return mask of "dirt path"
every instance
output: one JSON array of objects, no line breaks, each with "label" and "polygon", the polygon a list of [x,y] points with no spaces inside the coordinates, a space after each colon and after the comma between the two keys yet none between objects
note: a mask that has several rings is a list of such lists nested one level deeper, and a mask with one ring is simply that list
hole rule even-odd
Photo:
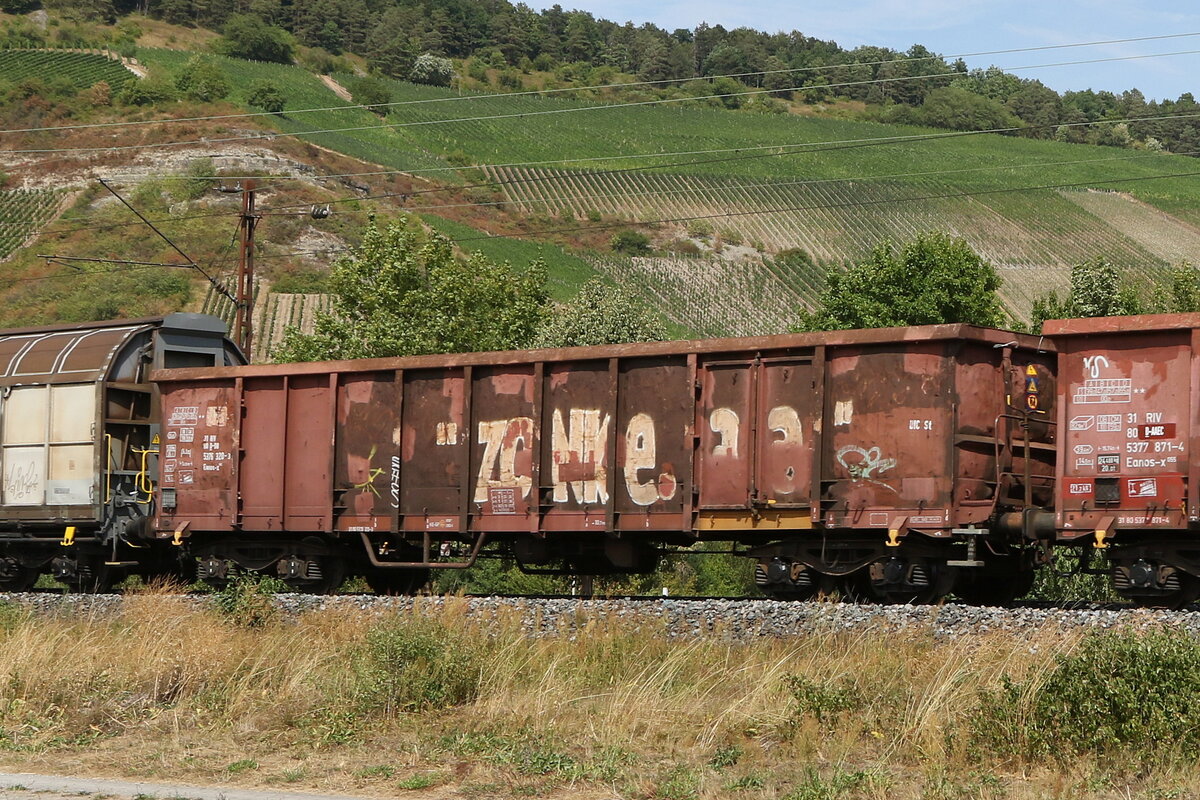
[{"label": "dirt path", "polygon": [[[225,787],[205,787],[181,784],[166,784],[131,781],[79,778],[21,773],[0,773],[0,800],[78,800],[82,796],[93,794],[119,798],[177,798],[181,800],[366,800],[340,795],[323,795],[276,789],[256,790]],[[440,800],[444,795],[405,792],[405,796],[420,800]]]},{"label": "dirt path", "polygon": [[352,102],[352,95],[346,88],[337,82],[329,75],[321,75],[321,81],[338,96],[348,102]]}]

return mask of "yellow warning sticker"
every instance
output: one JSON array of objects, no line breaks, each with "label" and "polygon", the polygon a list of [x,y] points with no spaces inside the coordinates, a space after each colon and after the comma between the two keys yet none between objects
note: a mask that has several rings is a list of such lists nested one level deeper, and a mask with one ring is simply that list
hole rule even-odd
[{"label": "yellow warning sticker", "polygon": [[157,433],[153,436],[152,441],[152,445],[156,445],[160,444],[160,437]]},{"label": "yellow warning sticker", "polygon": [[1035,366],[1031,364],[1026,367],[1025,373],[1029,376],[1035,376],[1038,374]]}]

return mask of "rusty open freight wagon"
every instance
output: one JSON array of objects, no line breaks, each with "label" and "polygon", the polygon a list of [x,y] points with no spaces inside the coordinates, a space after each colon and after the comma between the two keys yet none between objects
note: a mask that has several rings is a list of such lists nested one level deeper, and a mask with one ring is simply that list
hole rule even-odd
[{"label": "rusty open freight wagon", "polygon": [[1024,581],[1029,532],[1020,511],[1050,502],[1053,479],[1053,348],[1037,338],[958,324],[753,338],[159,372],[164,428],[159,535],[185,538],[199,558],[200,576],[222,581],[231,565],[275,571],[303,588],[327,588],[349,571],[382,588],[411,589],[433,569],[466,566],[484,549],[498,545],[527,567],[593,573],[651,569],[662,546],[707,540],[738,541],[760,562],[759,579],[772,593],[804,597],[832,581],[890,597],[934,597],[948,591],[957,572],[970,571],[965,590]]},{"label": "rusty open freight wagon", "polygon": [[1058,420],[1063,439],[1058,482],[1058,523],[1060,540],[1109,552],[1115,588],[1125,596],[1143,604],[1181,606],[1200,597],[1200,497],[1196,496],[1200,467],[1193,454],[1200,452],[1196,439],[1200,432],[1200,314],[1171,314],[1047,321],[1043,329],[1058,342],[1060,389]]}]

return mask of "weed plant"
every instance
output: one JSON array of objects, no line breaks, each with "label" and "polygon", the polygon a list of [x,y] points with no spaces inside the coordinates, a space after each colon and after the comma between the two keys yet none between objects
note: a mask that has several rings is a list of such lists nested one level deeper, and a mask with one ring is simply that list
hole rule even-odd
[{"label": "weed plant", "polygon": [[1200,707],[1200,643],[1181,632],[1079,634],[1057,631],[985,634],[944,641],[922,632],[809,630],[787,639],[677,639],[656,623],[582,614],[568,628],[552,629],[499,612],[491,619],[467,618],[465,602],[450,600],[383,615],[327,610],[294,617],[243,615],[245,597],[257,598],[263,586],[235,582],[208,613],[152,589],[127,597],[121,616],[110,620],[5,613],[0,637],[0,750],[9,768],[44,769],[47,761],[79,771],[179,780],[291,785],[327,793],[382,795],[433,787],[485,796],[560,795],[564,792],[635,798],[981,798],[1194,796],[1200,787],[1189,755],[1199,743],[1194,709]]}]

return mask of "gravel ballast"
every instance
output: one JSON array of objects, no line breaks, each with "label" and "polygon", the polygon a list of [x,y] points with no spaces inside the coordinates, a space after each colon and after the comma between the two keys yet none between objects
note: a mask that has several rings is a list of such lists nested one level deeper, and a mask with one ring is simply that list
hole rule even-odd
[{"label": "gravel ballast", "polygon": [[[734,639],[799,636],[815,632],[874,630],[911,630],[931,633],[939,638],[1002,632],[1030,632],[1043,629],[1177,628],[1200,635],[1200,612],[1102,607],[1065,608],[1028,605],[1011,608],[981,607],[949,603],[935,606],[881,605],[734,599],[619,598],[613,599],[506,597],[392,597],[368,595],[341,595],[329,596],[278,594],[273,600],[283,619],[322,609],[370,614],[410,613],[414,608],[434,614],[449,604],[465,609],[465,617],[485,623],[500,616],[515,617],[530,635],[570,634],[600,620],[626,621],[633,627],[652,627],[670,637],[689,638],[714,635]],[[41,593],[0,594],[0,601],[25,606],[40,616],[101,619],[119,616],[125,600],[124,596]],[[212,605],[212,596],[184,595],[162,598],[163,603],[183,603],[200,611]]]}]

